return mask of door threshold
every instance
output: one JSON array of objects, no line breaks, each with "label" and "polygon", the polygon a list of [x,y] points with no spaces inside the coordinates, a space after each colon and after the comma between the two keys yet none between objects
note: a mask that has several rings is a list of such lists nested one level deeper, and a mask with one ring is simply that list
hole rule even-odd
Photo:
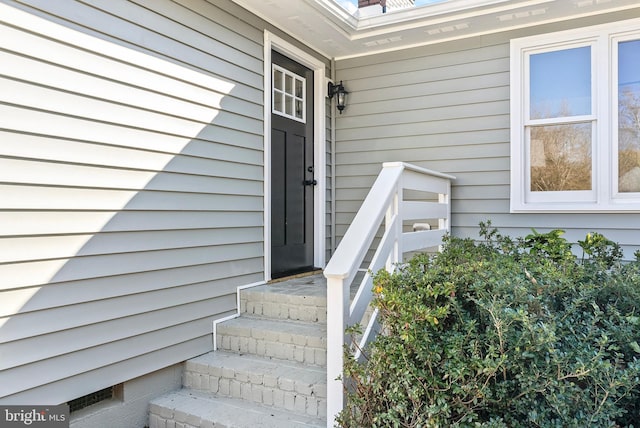
[{"label": "door threshold", "polygon": [[268,281],[267,284],[271,284],[285,281],[293,279],[301,278],[318,274],[323,272],[323,270],[321,269],[316,269],[309,271],[295,274],[287,275]]}]

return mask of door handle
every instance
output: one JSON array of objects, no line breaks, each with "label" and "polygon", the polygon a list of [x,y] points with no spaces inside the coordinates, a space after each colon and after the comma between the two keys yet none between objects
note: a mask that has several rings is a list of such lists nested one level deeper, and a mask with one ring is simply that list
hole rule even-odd
[{"label": "door handle", "polygon": [[313,186],[317,185],[317,180],[313,179],[314,180],[305,180],[303,181],[303,185],[308,186],[313,185]]}]

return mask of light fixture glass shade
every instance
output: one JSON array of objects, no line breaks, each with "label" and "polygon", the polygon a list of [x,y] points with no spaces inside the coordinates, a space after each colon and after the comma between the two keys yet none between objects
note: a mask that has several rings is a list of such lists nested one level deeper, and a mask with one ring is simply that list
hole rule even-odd
[{"label": "light fixture glass shade", "polygon": [[347,93],[342,86],[339,87],[343,89],[342,90],[338,90],[337,95],[337,102],[336,100],[338,110],[339,110],[341,114],[346,105],[346,99]]}]

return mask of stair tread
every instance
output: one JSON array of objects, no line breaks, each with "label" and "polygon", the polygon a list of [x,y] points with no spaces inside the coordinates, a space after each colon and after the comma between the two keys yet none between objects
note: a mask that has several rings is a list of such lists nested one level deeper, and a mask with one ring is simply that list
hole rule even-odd
[{"label": "stair tread", "polygon": [[[318,418],[302,415],[285,410],[269,407],[238,399],[223,397],[191,390],[183,389],[155,399],[151,403],[151,411],[161,417],[175,418],[176,422],[181,422],[203,424],[197,420],[213,422],[217,425],[221,424],[228,428],[245,428],[249,427],[278,428],[326,427],[326,421]],[[170,409],[172,414],[174,410],[178,413],[170,415],[161,409]]]},{"label": "stair tread", "polygon": [[326,285],[322,287],[314,287],[313,293],[307,288],[302,288],[298,286],[294,286],[284,283],[277,283],[275,284],[267,284],[246,289],[241,292],[242,295],[252,299],[259,299],[266,302],[294,302],[296,303],[303,302],[309,305],[326,306]]},{"label": "stair tread", "polygon": [[213,367],[253,373],[269,374],[270,376],[292,378],[302,381],[307,381],[311,383],[326,383],[326,369],[322,367],[310,365],[293,361],[283,360],[276,359],[248,354],[241,354],[223,351],[214,351],[194,358],[188,361],[188,369],[194,365],[203,365],[207,367]]}]

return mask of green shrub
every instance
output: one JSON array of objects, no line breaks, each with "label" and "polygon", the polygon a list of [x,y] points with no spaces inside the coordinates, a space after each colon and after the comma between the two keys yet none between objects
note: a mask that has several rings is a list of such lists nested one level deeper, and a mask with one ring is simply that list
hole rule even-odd
[{"label": "green shrub", "polygon": [[350,348],[346,349],[345,377],[349,386],[345,408],[339,416],[340,426],[347,427],[598,427],[638,426],[640,419],[640,262],[620,263],[621,252],[618,245],[595,233],[579,243],[585,253],[582,258],[575,257],[560,230],[542,234],[535,231],[524,239],[504,237],[488,224],[481,224],[481,242],[446,236],[442,252],[435,255],[419,255],[393,274],[379,271],[374,280],[375,306],[379,308],[383,333],[365,350],[366,360],[361,365],[354,361]]}]

